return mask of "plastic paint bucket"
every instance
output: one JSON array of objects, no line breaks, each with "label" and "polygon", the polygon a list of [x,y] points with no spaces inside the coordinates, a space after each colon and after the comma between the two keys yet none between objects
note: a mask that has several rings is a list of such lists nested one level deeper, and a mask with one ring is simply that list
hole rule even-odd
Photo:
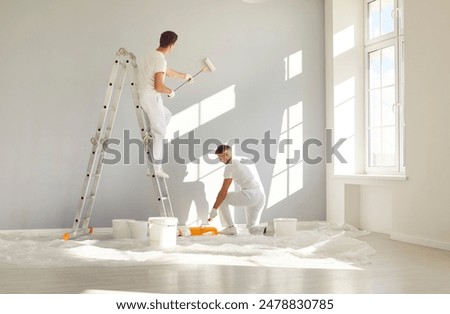
[{"label": "plastic paint bucket", "polygon": [[178,233],[177,228],[178,219],[175,217],[151,217],[148,219],[149,227],[149,231],[150,245],[160,247],[162,248],[175,246]]},{"label": "plastic paint bucket", "polygon": [[148,222],[146,221],[129,221],[130,234],[132,239],[145,240],[147,239],[148,231]]},{"label": "plastic paint bucket", "polygon": [[130,222],[134,221],[134,219],[114,219],[112,220],[113,238],[118,239],[129,238],[131,237],[131,233],[129,225],[129,221]]},{"label": "plastic paint bucket", "polygon": [[296,232],[297,219],[295,218],[275,218],[274,221],[275,236],[294,236]]}]

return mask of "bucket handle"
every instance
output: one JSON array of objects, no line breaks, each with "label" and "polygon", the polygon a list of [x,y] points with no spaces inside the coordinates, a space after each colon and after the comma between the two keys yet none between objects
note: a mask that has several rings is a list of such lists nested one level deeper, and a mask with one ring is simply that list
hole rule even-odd
[{"label": "bucket handle", "polygon": [[155,225],[163,226],[167,227],[176,226],[176,223],[175,225],[171,225],[166,223],[165,224],[163,223],[159,223],[155,221],[151,221],[150,223],[149,221],[149,228],[150,228],[152,224],[157,224]]}]

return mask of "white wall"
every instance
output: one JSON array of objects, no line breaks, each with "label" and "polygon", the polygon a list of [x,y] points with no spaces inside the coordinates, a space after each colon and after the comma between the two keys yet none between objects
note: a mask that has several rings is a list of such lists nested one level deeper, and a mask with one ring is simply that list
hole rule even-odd
[{"label": "white wall", "polygon": [[448,122],[450,115],[450,74],[448,70],[450,66],[450,44],[447,39],[450,26],[450,1],[436,0],[424,2],[409,0],[405,4],[405,81],[406,123],[407,123],[406,138],[407,173],[409,180],[399,188],[398,193],[394,194],[393,205],[393,238],[450,249],[450,195],[448,191],[449,181],[448,174],[450,170],[448,159],[450,152]]},{"label": "white wall", "polygon": [[[1,0],[0,5],[0,57],[2,68],[0,79],[0,134],[3,150],[0,159],[1,170],[0,229],[51,228],[71,227],[80,195],[90,150],[90,138],[94,135],[115,53],[119,47],[125,47],[139,58],[147,51],[156,48],[160,33],[168,29],[176,31],[180,36],[175,49],[168,59],[169,65],[177,70],[193,73],[200,69],[202,58],[209,57],[218,69],[215,73],[199,75],[194,84],[181,90],[173,100],[165,102],[175,116],[170,131],[196,129],[196,135],[203,141],[212,137],[224,142],[233,138],[261,138],[268,129],[277,140],[282,128],[283,113],[290,107],[301,124],[295,131],[303,138],[323,138],[325,126],[324,69],[324,15],[323,1],[295,0],[269,1],[252,5],[239,0],[171,0],[161,1],[131,0],[62,1],[56,0]],[[136,146],[132,146],[132,163],[104,167],[92,222],[95,227],[110,226],[112,218],[124,217],[142,219],[158,214],[151,185],[145,174],[145,165],[139,165]],[[302,219],[325,219],[325,167],[323,163],[312,166],[300,164],[288,177],[276,176],[274,165],[261,161],[256,166],[268,196],[277,188],[280,195],[263,216],[263,220],[273,217],[293,216]],[[169,187],[177,215],[183,222],[197,215],[205,219],[221,181],[220,171],[208,173],[212,168],[202,165],[180,165],[171,161],[165,168],[171,176]],[[139,137],[135,115],[129,91],[125,89],[112,137],[123,140],[123,130],[129,129],[133,138]],[[200,124],[194,120],[205,116],[205,112],[218,117]],[[294,67],[286,74],[286,57]],[[260,154],[264,154],[262,144],[254,147]],[[168,80],[167,84],[174,87],[179,83]],[[243,221],[243,215],[237,214],[238,223]],[[274,148],[271,153],[274,157],[278,150]],[[302,60],[299,67],[294,61]]]},{"label": "white wall", "polygon": [[348,163],[342,163],[337,160],[332,164],[327,165],[327,219],[336,223],[353,222],[355,218],[345,220],[345,195],[349,195],[345,190],[344,183],[334,177],[334,174],[351,173],[361,172],[361,149],[364,145],[360,120],[364,119],[363,105],[364,101],[364,79],[363,74],[364,60],[363,56],[364,50],[362,1],[356,0],[332,0],[326,2],[326,73],[327,77],[326,92],[327,102],[326,115],[326,124],[328,129],[333,129],[335,141],[341,138],[347,138],[339,150]]},{"label": "white wall", "polygon": [[[450,222],[450,195],[446,190],[448,183],[448,157],[450,150],[447,125],[450,114],[450,89],[449,59],[450,47],[446,34],[450,26],[450,2],[443,0],[421,1],[411,1],[405,0],[405,85],[406,139],[406,168],[407,180],[399,181],[394,180],[372,179],[360,176],[335,176],[331,167],[327,167],[327,216],[331,221],[342,223],[359,216],[360,227],[389,234],[394,239],[450,250],[450,231],[448,227]],[[326,1],[327,15],[327,42],[331,40],[333,33],[331,18],[349,16],[342,8],[344,4],[353,8],[362,9],[361,1],[345,0]],[[332,77],[336,77],[336,68],[333,64],[332,51],[327,50],[327,65],[332,66],[327,69],[327,82],[334,84]],[[333,111],[332,86],[327,86],[327,127],[331,125],[330,115]],[[355,200],[360,201],[359,212],[345,216],[349,211],[345,204],[350,204],[355,211]],[[355,189],[353,185],[359,185],[361,189]],[[346,195],[354,200],[345,200]]]}]

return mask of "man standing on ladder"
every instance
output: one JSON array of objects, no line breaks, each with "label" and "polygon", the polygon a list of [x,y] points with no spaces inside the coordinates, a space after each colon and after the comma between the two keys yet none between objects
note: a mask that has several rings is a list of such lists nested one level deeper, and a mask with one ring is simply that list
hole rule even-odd
[{"label": "man standing on ladder", "polygon": [[171,31],[166,31],[161,34],[159,47],[154,51],[147,54],[144,58],[139,72],[140,78],[140,96],[141,106],[149,119],[151,131],[150,132],[153,138],[153,151],[152,162],[155,166],[155,175],[161,177],[170,178],[162,169],[163,151],[163,140],[165,136],[167,126],[172,115],[170,111],[164,106],[162,99],[161,94],[166,94],[172,99],[176,93],[165,85],[165,76],[187,80],[192,82],[194,78],[189,74],[183,73],[167,68],[167,63],[165,56],[171,52],[178,37],[177,34]]}]

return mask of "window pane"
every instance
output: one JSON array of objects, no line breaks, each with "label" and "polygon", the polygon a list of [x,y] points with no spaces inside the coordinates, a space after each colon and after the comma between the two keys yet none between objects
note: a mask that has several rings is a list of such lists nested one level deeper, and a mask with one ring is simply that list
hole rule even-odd
[{"label": "window pane", "polygon": [[369,166],[372,167],[380,166],[382,157],[381,154],[382,154],[381,143],[381,128],[375,128],[369,130]]},{"label": "window pane", "polygon": [[382,164],[381,166],[389,167],[391,166],[395,166],[396,162],[395,161],[395,148],[396,144],[395,135],[395,128],[393,125],[392,127],[388,127],[382,128]]},{"label": "window pane", "polygon": [[369,167],[391,167],[395,166],[396,162],[395,151],[396,147],[395,132],[395,126],[390,127],[374,128],[369,130]]},{"label": "window pane", "polygon": [[372,89],[377,88],[381,86],[381,50],[377,50],[370,53],[369,54],[369,89]]},{"label": "window pane", "polygon": [[381,29],[380,20],[381,22],[380,14],[381,16],[380,9],[380,0],[376,0],[369,3],[369,8],[368,6],[369,14],[368,31],[369,39],[372,39],[376,37],[379,37],[381,33]]},{"label": "window pane", "polygon": [[369,111],[369,127],[381,126],[381,94],[381,89],[375,89],[377,90],[370,91],[369,94],[369,107],[368,105]]},{"label": "window pane", "polygon": [[393,111],[393,105],[396,103],[395,98],[395,87],[393,86],[391,87],[383,88],[381,92],[382,96],[381,95],[382,101],[382,125],[384,126],[391,125],[395,125],[395,108]]},{"label": "window pane", "polygon": [[383,35],[394,32],[394,20],[393,16],[394,4],[394,0],[381,0],[381,35]]},{"label": "window pane", "polygon": [[395,47],[393,46],[389,46],[391,47],[384,48],[381,53],[382,59],[382,86],[396,85],[395,84]]}]

